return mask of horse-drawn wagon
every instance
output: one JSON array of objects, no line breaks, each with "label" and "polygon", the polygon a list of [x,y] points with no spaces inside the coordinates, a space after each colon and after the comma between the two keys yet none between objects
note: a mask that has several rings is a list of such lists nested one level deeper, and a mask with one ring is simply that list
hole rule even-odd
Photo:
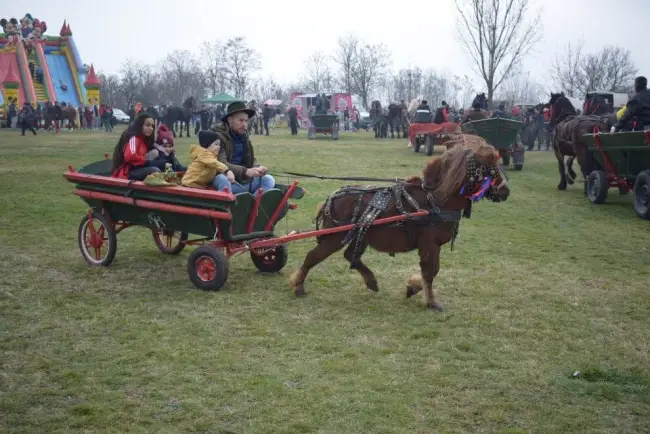
[{"label": "horse-drawn wagon", "polygon": [[634,131],[633,132],[601,133],[587,134],[583,136],[587,146],[587,150],[593,169],[588,176],[586,182],[586,193],[589,200],[595,204],[601,204],[605,202],[610,188],[618,188],[622,195],[632,191],[634,196],[634,209],[638,216],[644,219],[650,219],[650,131]]},{"label": "horse-drawn wagon", "polygon": [[496,117],[487,119],[471,121],[463,124],[462,128],[464,132],[482,137],[491,145],[495,147],[499,152],[505,166],[510,165],[510,158],[512,155],[514,170],[523,170],[525,148],[518,142],[519,134],[524,126],[522,122],[510,119]]},{"label": "horse-drawn wagon", "polygon": [[330,134],[333,141],[334,140],[338,140],[340,128],[338,116],[333,114],[313,114],[309,116],[308,139],[314,139],[318,133],[323,134]]}]

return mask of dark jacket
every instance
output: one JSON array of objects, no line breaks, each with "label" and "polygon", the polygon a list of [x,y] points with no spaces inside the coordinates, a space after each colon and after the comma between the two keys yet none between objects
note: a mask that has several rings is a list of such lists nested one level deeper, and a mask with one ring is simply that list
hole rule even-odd
[{"label": "dark jacket", "polygon": [[626,111],[616,125],[616,129],[620,129],[624,128],[632,121],[636,118],[636,129],[642,129],[646,126],[650,125],[650,92],[648,89],[644,89],[636,93],[629,101],[628,100]]},{"label": "dark jacket", "polygon": [[433,119],[430,107],[427,105],[420,104],[417,108],[413,118],[414,123],[431,123]]},{"label": "dark jacket", "polygon": [[275,116],[275,110],[271,107],[265,107],[263,110],[263,119],[268,120]]},{"label": "dark jacket", "polygon": [[156,167],[164,172],[166,169],[166,164],[170,162],[172,171],[177,172],[181,171],[183,172],[187,170],[187,167],[182,165],[178,160],[174,152],[173,152],[168,155],[166,155],[160,151],[158,155],[155,159],[147,161],[148,166]]},{"label": "dark jacket", "polygon": [[233,142],[230,128],[226,123],[222,122],[210,129],[218,134],[220,141],[220,150],[218,158],[221,162],[225,163],[232,172],[238,182],[248,182],[250,179],[246,175],[247,169],[259,166],[254,154],[254,149],[247,133],[244,131],[244,141],[243,164],[239,165],[230,163],[233,155]]}]

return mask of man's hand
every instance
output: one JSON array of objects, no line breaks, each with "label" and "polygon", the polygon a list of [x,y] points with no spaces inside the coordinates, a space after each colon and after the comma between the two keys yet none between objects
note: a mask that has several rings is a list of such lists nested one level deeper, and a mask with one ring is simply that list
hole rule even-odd
[{"label": "man's hand", "polygon": [[226,173],[226,178],[227,176],[228,181],[232,183],[235,182],[235,178],[234,173],[230,170],[229,169]]},{"label": "man's hand", "polygon": [[246,170],[246,176],[250,178],[258,177],[261,176],[261,171],[260,173],[259,168],[250,168]]},{"label": "man's hand", "polygon": [[262,166],[258,166],[257,168],[260,173],[260,176],[262,176],[268,173],[268,169],[266,167]]}]

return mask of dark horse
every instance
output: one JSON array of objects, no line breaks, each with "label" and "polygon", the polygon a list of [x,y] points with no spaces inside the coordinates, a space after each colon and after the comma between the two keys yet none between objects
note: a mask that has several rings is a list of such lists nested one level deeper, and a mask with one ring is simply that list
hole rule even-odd
[{"label": "dark horse", "polygon": [[190,138],[190,126],[193,110],[196,108],[194,96],[190,96],[183,102],[182,107],[176,106],[172,106],[168,107],[163,119],[163,123],[171,129],[174,137],[177,137],[175,129],[175,125],[178,121],[181,123],[180,130],[180,137],[183,137],[183,126],[185,126],[186,136]]},{"label": "dark horse", "polygon": [[370,116],[375,134],[375,138],[383,138],[382,124],[384,120],[383,110],[382,109],[381,104],[377,99],[371,103]]},{"label": "dark horse", "polygon": [[584,104],[583,109],[583,114],[586,115],[600,116],[606,125],[608,130],[613,126],[615,126],[617,121],[613,103],[609,101],[601,95],[597,94],[593,94]]},{"label": "dark horse", "polygon": [[[413,177],[388,187],[345,187],[329,196],[326,203],[320,207],[316,218],[317,227],[328,228],[354,223],[356,227],[348,232],[324,235],[317,238],[318,245],[308,253],[301,267],[291,276],[290,281],[297,297],[306,295],[304,283],[310,270],[349,243],[343,254],[350,264],[350,268],[359,271],[368,290],[378,292],[376,276],[360,259],[368,245],[378,251],[392,255],[418,250],[419,255],[420,273],[409,277],[406,294],[407,298],[424,289],[426,307],[435,310],[443,310],[433,289],[433,280],[439,271],[441,246],[453,240],[458,233],[459,223],[464,209],[466,218],[470,215],[471,195],[479,191],[485,192],[487,198],[496,202],[508,200],[509,192],[506,179],[499,169],[497,151],[480,137],[471,136],[477,140],[455,146],[429,161],[423,171],[422,177]],[[410,218],[400,223],[370,226],[375,219],[397,216],[425,209],[430,213],[423,217]]]},{"label": "dark horse", "polygon": [[480,108],[484,110],[488,110],[488,102],[489,102],[484,92],[483,93],[477,94],[472,103],[472,107],[475,107],[475,104],[478,104]]},{"label": "dark horse", "polygon": [[600,116],[586,115],[577,116],[575,109],[569,100],[565,97],[564,93],[551,94],[549,104],[551,113],[550,126],[554,128],[552,135],[552,142],[555,155],[558,162],[558,167],[560,174],[560,182],[557,189],[566,190],[567,184],[574,184],[577,175],[572,168],[573,161],[577,158],[584,178],[588,176],[592,169],[593,163],[592,159],[588,157],[587,146],[583,139],[584,134],[593,133],[596,128],[601,131],[606,129],[606,124]]},{"label": "dark horse", "polygon": [[403,109],[399,104],[395,103],[391,103],[388,107],[388,114],[386,119],[387,125],[390,129],[391,138],[395,138],[395,131],[397,134],[397,138],[406,137],[406,123],[404,120]]}]

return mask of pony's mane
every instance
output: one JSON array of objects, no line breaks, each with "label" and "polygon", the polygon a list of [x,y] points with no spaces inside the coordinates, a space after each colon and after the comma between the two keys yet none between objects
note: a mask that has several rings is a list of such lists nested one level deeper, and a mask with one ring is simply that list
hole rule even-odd
[{"label": "pony's mane", "polygon": [[[465,181],[467,173],[467,159],[471,156],[477,159],[484,166],[495,166],[498,162],[498,157],[494,148],[487,143],[484,139],[478,136],[464,134],[450,143],[457,142],[445,151],[441,156],[432,158],[423,169],[423,178],[428,186],[433,187],[432,194],[435,200],[440,204],[444,204],[459,192]],[[467,150],[471,151],[468,156]]]}]

